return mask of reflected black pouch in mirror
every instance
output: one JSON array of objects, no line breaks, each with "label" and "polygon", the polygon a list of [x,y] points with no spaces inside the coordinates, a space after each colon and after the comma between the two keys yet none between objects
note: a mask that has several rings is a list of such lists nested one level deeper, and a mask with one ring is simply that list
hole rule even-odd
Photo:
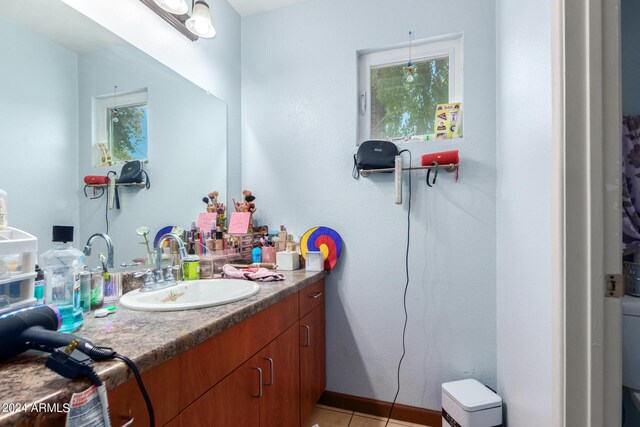
[{"label": "reflected black pouch in mirror", "polygon": [[142,162],[138,160],[134,160],[125,163],[122,168],[120,175],[118,178],[117,182],[122,184],[133,183],[146,183],[146,188],[150,188],[150,182],[149,177],[146,171],[144,171]]}]

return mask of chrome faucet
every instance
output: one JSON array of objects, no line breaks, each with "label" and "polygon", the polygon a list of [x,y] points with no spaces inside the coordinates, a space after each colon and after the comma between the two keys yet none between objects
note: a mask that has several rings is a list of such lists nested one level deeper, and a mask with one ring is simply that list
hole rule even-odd
[{"label": "chrome faucet", "polygon": [[176,281],[172,271],[179,269],[180,266],[169,265],[163,277],[163,271],[161,266],[162,256],[162,244],[167,240],[174,240],[178,245],[178,251],[180,264],[187,256],[187,252],[183,241],[177,236],[170,233],[165,234],[158,240],[156,248],[156,264],[155,277],[157,288],[163,288],[170,287],[176,284]]},{"label": "chrome faucet", "polygon": [[108,253],[107,258],[107,267],[114,268],[114,250],[113,243],[111,239],[107,234],[101,233],[95,233],[88,239],[85,246],[83,251],[86,256],[90,256],[91,254],[93,241],[96,237],[100,237],[104,239],[107,245],[107,249]]},{"label": "chrome faucet", "polygon": [[182,263],[187,256],[187,251],[183,241],[179,237],[171,233],[167,233],[161,236],[156,245],[156,270],[161,270],[162,254],[162,246],[165,241],[171,239],[175,241],[178,245],[179,249],[179,259]]},{"label": "chrome faucet", "polygon": [[173,234],[167,233],[162,236],[158,241],[156,245],[156,268],[153,270],[148,269],[134,274],[135,278],[144,277],[144,285],[140,288],[140,292],[150,292],[170,287],[176,285],[175,277],[173,275],[173,271],[181,267],[178,266],[169,266],[164,274],[161,263],[162,261],[162,246],[165,241],[172,239],[178,244],[179,250],[179,258],[182,262],[187,256],[187,252],[184,243],[180,238]]}]

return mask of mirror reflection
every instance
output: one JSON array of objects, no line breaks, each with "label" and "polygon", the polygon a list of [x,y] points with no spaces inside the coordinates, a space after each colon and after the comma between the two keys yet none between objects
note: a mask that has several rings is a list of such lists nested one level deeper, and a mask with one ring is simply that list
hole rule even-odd
[{"label": "mirror reflection", "polygon": [[[0,189],[7,191],[8,225],[32,234],[38,238],[39,254],[51,248],[52,225],[74,225],[74,247],[81,249],[93,233],[107,233],[113,242],[115,266],[148,257],[140,229],[147,228],[150,242],[161,229],[174,226],[187,229],[204,209],[202,197],[217,190],[219,201],[226,201],[227,113],[226,104],[89,19],[59,1],[37,2],[37,7],[27,7],[26,2],[0,1],[0,49],[3,61],[0,71],[0,114],[3,132],[0,136]],[[105,178],[124,177],[124,162],[138,160],[144,171],[141,185],[102,186]],[[98,265],[98,253],[108,254],[104,239],[95,239],[93,253],[86,261],[91,269]],[[85,176],[90,180],[94,185],[85,186]]]}]

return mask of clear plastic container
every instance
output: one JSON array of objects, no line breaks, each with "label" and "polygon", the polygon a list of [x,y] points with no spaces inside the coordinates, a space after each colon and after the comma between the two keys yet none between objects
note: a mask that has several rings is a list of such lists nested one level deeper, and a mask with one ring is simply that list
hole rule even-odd
[{"label": "clear plastic container", "polygon": [[0,228],[0,314],[33,305],[36,301],[34,297],[35,261],[37,253],[37,238],[23,231],[10,227]]},{"label": "clear plastic container", "polygon": [[[73,227],[63,227],[71,230],[71,236],[57,237],[63,232],[57,231],[54,225],[54,239],[55,247],[42,255],[41,261],[45,275],[45,300],[47,304],[53,304],[60,310],[62,317],[62,323],[61,332],[72,332],[83,324],[83,313],[81,303],[81,286],[80,275],[84,270],[84,254],[72,246]],[[69,233],[68,229],[63,233]]]}]

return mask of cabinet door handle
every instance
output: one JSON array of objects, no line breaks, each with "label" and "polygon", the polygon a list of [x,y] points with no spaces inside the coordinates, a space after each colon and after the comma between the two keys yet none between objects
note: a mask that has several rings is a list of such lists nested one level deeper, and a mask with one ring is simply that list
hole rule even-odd
[{"label": "cabinet door handle", "polygon": [[306,329],[306,344],[302,346],[305,347],[309,347],[311,343],[311,338],[310,327],[307,325],[302,325],[302,327]]},{"label": "cabinet door handle", "polygon": [[309,295],[309,298],[316,299],[323,295],[323,292],[317,292],[311,295]]},{"label": "cabinet door handle", "polygon": [[267,386],[272,386],[274,381],[274,366],[273,359],[269,357],[263,359],[266,360],[269,362],[270,377],[269,383],[265,384]]},{"label": "cabinet door handle", "polygon": [[263,394],[263,387],[262,389],[263,383],[263,376],[262,369],[258,367],[252,367],[252,369],[258,371],[259,377],[259,391],[257,395],[253,394],[252,393],[252,397],[257,398],[261,398]]}]

